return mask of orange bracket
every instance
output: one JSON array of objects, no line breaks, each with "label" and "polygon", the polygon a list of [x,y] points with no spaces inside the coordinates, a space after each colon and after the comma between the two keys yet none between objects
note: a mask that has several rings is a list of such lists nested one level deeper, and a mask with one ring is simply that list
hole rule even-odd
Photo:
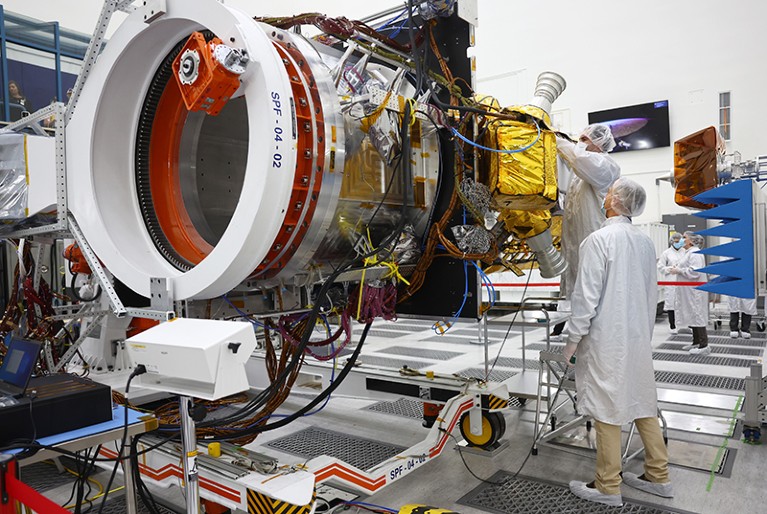
[{"label": "orange bracket", "polygon": [[206,42],[204,36],[199,32],[194,32],[172,64],[174,75],[186,107],[190,111],[203,111],[210,115],[217,115],[232,95],[240,87],[239,74],[232,71],[225,66],[218,57],[217,48],[220,44],[223,49],[227,49],[219,38],[213,38],[210,42]]}]

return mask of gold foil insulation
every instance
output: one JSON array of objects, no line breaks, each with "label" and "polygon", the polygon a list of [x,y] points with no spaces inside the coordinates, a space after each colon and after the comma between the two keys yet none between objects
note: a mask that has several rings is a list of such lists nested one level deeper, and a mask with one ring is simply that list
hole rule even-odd
[{"label": "gold foil insulation", "polygon": [[500,210],[506,209],[536,211],[551,208],[557,200],[557,169],[556,136],[547,128],[548,114],[533,105],[503,109],[502,113],[517,119],[498,119],[487,123],[483,142],[486,147],[504,151],[526,149],[516,153],[485,152],[481,164],[480,175],[490,189],[494,199]]},{"label": "gold foil insulation", "polygon": [[687,136],[675,142],[674,147],[674,175],[676,184],[675,201],[680,206],[702,209],[709,209],[711,205],[704,204],[692,198],[698,194],[718,186],[717,167],[719,155],[724,153],[725,145],[716,128],[712,126]]},{"label": "gold foil insulation", "polygon": [[509,232],[519,239],[526,239],[539,234],[546,230],[551,224],[551,214],[549,210],[534,211],[518,210],[509,210],[507,209],[502,211],[498,219],[504,223],[508,232]]}]

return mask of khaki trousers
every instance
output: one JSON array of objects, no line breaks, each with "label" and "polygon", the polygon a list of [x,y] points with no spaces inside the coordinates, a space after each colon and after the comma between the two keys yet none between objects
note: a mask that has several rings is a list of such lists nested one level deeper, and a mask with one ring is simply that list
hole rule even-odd
[{"label": "khaki trousers", "polygon": [[[595,421],[597,441],[597,457],[595,487],[602,493],[612,495],[620,494],[622,449],[621,426]],[[668,453],[657,417],[636,419],[634,422],[644,445],[645,453],[644,475],[649,481],[657,483],[665,483],[669,481],[668,474]]]}]

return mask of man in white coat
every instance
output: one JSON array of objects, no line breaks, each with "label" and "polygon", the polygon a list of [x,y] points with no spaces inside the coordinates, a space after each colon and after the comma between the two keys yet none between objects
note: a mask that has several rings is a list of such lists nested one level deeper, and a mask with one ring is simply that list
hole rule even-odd
[{"label": "man in white coat", "polygon": [[[575,495],[588,500],[614,506],[622,506],[621,483],[664,497],[674,497],[668,474],[668,456],[657,416],[657,395],[652,358],[651,338],[655,322],[657,294],[657,276],[654,243],[631,223],[631,217],[642,213],[646,200],[646,193],[642,187],[630,179],[620,178],[611,187],[605,199],[607,219],[601,228],[585,239],[580,248],[580,263],[572,300],[572,314],[565,357],[570,363],[574,354],[578,406],[579,412],[595,419],[597,446],[597,459],[595,480],[589,483],[570,481],[570,489]],[[621,426],[635,421],[645,448],[644,474],[640,476],[626,472],[621,478]]]},{"label": "man in white coat", "polygon": [[[562,276],[561,291],[569,302],[577,275],[580,245],[585,238],[600,227],[605,218],[601,208],[606,193],[611,184],[620,176],[620,167],[608,153],[616,146],[610,127],[602,124],[593,124],[586,127],[581,134],[577,145],[563,138],[557,138],[559,181],[560,188],[567,193],[563,195],[564,209],[562,229],[562,254],[569,266]],[[565,323],[556,326],[551,335],[560,335]],[[562,302],[562,310],[568,310],[568,303]]]},{"label": "man in white coat", "polygon": [[[693,343],[683,348],[693,354],[709,355],[712,350],[708,346],[708,337],[706,329],[708,323],[709,311],[708,293],[700,290],[693,286],[680,286],[677,291],[676,306],[676,314],[678,325],[691,327]],[[684,234],[685,246],[685,254],[676,267],[671,268],[670,273],[677,275],[682,281],[693,282],[707,282],[707,274],[695,271],[706,266],[704,254],[699,253],[704,244],[704,237],[687,230]]]},{"label": "man in white coat", "polygon": [[[664,280],[670,282],[676,282],[678,275],[672,274],[669,271],[680,262],[685,253],[684,247],[684,242],[680,233],[674,232],[669,239],[669,247],[661,255],[658,261],[658,270],[662,275]],[[676,326],[675,312],[676,292],[677,286],[664,286],[664,310],[667,312],[671,334],[677,334],[678,330]]]}]

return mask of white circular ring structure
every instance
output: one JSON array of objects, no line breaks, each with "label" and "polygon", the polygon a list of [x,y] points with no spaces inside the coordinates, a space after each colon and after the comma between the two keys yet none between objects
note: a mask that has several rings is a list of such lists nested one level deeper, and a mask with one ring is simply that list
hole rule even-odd
[{"label": "white circular ring structure", "polygon": [[[80,225],[87,241],[107,268],[131,289],[145,296],[150,295],[150,277],[168,278],[175,300],[220,296],[238,285],[263,261],[280,229],[291,196],[296,160],[296,138],[275,142],[275,126],[282,135],[294,133],[290,106],[293,96],[284,63],[259,25],[244,13],[213,0],[168,0],[166,14],[150,24],[145,24],[140,10],[128,17],[111,39],[91,70],[67,130],[68,205]],[[154,74],[171,50],[194,32],[208,29],[227,44],[246,50],[251,59],[236,95],[245,98],[248,123],[247,162],[239,201],[221,238],[204,259],[186,272],[178,269],[162,256],[148,233],[140,208],[135,180],[136,138],[141,109]]]}]

